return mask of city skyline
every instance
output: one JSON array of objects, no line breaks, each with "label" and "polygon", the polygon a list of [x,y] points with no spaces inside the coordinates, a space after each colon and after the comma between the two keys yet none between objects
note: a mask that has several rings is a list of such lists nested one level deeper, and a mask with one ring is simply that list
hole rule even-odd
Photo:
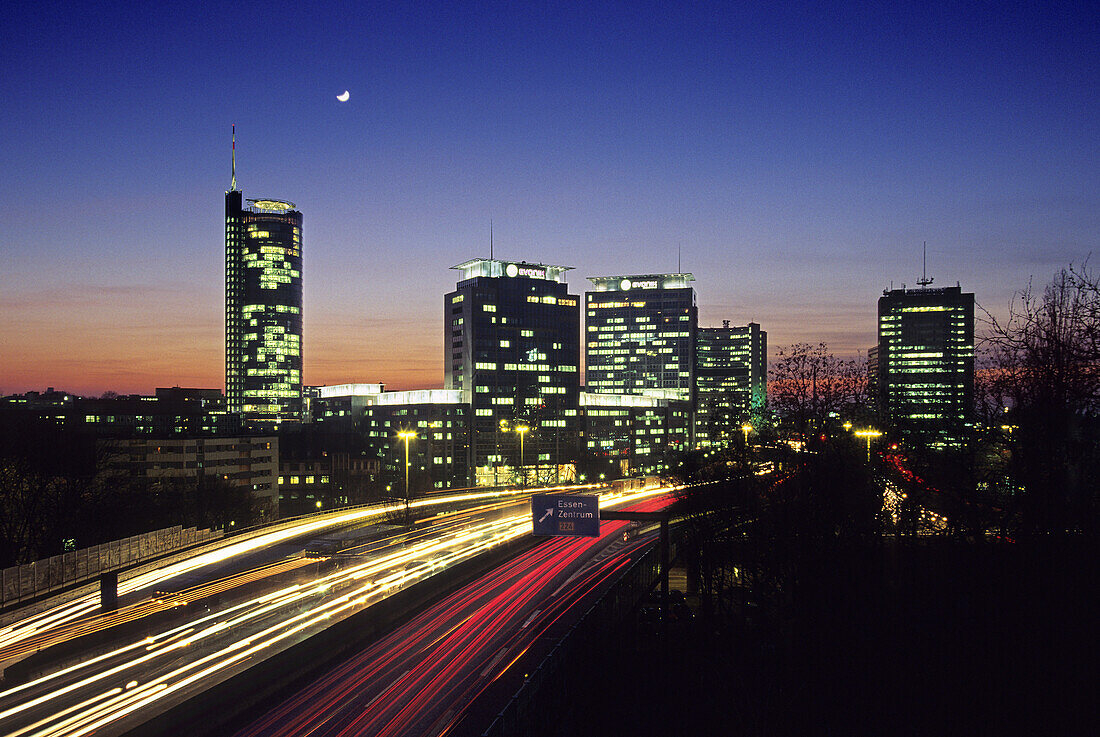
[{"label": "city skyline", "polygon": [[702,6],[603,11],[433,8],[350,12],[338,6],[272,8],[231,29],[179,9],[63,6],[55,12],[20,7],[3,20],[0,132],[8,143],[0,157],[0,241],[4,245],[1,394],[56,387],[81,394],[151,392],[155,386],[223,386],[222,193],[229,188],[229,126],[238,123],[238,181],[249,194],[292,198],[311,218],[304,239],[304,384],[380,381],[395,389],[443,386],[439,300],[453,285],[452,264],[488,255],[491,220],[497,258],[573,265],[572,291],[596,274],[694,272],[702,326],[760,323],[773,347],[825,340],[835,352],[849,356],[875,344],[877,298],[884,289],[916,284],[925,240],[934,287],[961,284],[984,308],[1003,313],[1013,292],[1089,255],[1096,243],[1099,160],[1096,10],[1070,5],[1033,9],[888,9],[759,11]]}]

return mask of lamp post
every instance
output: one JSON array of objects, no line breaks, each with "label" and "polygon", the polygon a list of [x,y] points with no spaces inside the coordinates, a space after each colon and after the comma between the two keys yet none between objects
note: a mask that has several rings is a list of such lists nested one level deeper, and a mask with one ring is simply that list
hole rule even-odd
[{"label": "lamp post", "polygon": [[741,426],[741,429],[744,435],[744,439],[746,447],[748,447],[748,441],[749,435],[753,429],[753,425],[746,423]]},{"label": "lamp post", "polygon": [[404,441],[405,451],[405,523],[407,527],[410,523],[410,516],[409,505],[410,501],[409,484],[409,441],[416,437],[416,433],[411,431],[398,431],[398,437]]},{"label": "lamp post", "polygon": [[499,486],[498,471],[501,464],[500,435],[501,431],[508,432],[510,428],[506,419],[500,419],[496,428],[496,452],[493,463],[494,473],[494,486]]},{"label": "lamp post", "polygon": [[529,427],[525,425],[517,425],[514,429],[517,434],[518,432],[520,439],[520,459],[521,481],[521,486],[525,486],[526,477],[524,461],[524,440],[525,434],[529,431]]},{"label": "lamp post", "polygon": [[882,436],[882,432],[869,427],[868,429],[856,431],[854,434],[859,437],[865,438],[867,443],[867,457],[868,463],[871,459],[870,451],[872,439]]}]

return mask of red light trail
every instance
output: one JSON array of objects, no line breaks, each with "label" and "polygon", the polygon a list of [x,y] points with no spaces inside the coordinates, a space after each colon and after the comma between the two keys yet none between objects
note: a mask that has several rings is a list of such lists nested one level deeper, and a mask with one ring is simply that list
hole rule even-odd
[{"label": "red light trail", "polygon": [[[443,600],[298,693],[240,732],[237,737],[289,735],[336,736],[444,734],[463,718],[467,706],[523,656],[540,635],[625,566],[640,544],[614,546],[626,522],[603,522],[600,538],[554,538],[494,570]],[[657,511],[672,501],[662,496],[631,508],[636,511]],[[610,551],[606,558],[584,566],[601,548]]]}]

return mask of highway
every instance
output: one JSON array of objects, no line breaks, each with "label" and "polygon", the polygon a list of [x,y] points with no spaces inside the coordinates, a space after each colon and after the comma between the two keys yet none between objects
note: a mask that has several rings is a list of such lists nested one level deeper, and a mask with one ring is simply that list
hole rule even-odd
[{"label": "highway", "polygon": [[[167,590],[215,580],[297,554],[306,540],[332,529],[378,521],[404,509],[403,503],[356,509],[345,514],[313,520],[303,520],[297,525],[239,542],[229,544],[216,550],[165,565],[155,570],[119,583],[118,593],[120,605],[146,600],[156,590]],[[77,598],[0,628],[0,668],[21,652],[10,648],[19,643],[41,638],[51,631],[94,616],[99,608],[98,593]],[[413,501],[411,507],[415,512],[432,514],[433,509],[457,503],[468,503],[511,497],[523,499],[527,494],[521,491],[498,491],[449,495],[438,495]]]},{"label": "highway", "polygon": [[[600,538],[553,538],[497,568],[438,603],[238,732],[237,737],[267,737],[303,735],[322,737],[443,735],[464,732],[478,735],[487,725],[486,708],[490,716],[504,704],[477,704],[477,699],[500,679],[511,673],[511,691],[523,680],[522,668],[533,666],[530,649],[557,624],[568,625],[600,594],[602,586],[651,543],[654,536],[623,541],[624,522],[603,522]],[[661,495],[631,507],[635,511],[656,511],[671,502],[668,496]],[[477,717],[469,718],[471,705],[479,707]]]},{"label": "highway", "polygon": [[[334,519],[249,540],[169,566],[119,587],[126,604],[109,616],[94,613],[95,600],[77,601],[0,630],[0,661],[14,662],[30,648],[51,647],[47,652],[72,649],[56,666],[46,664],[25,683],[5,683],[0,694],[0,733],[12,736],[115,734],[333,623],[427,576],[445,573],[447,568],[531,531],[527,495],[518,492],[513,499],[496,503],[489,494],[471,510],[424,519],[414,531],[387,535],[337,559],[306,559],[300,555],[302,539],[334,526]],[[224,575],[226,561],[253,562],[262,551],[277,558]],[[393,510],[381,509],[369,514],[359,509],[341,523],[377,521]],[[437,498],[414,502],[418,504],[444,503]],[[297,551],[287,556],[287,546]]]}]

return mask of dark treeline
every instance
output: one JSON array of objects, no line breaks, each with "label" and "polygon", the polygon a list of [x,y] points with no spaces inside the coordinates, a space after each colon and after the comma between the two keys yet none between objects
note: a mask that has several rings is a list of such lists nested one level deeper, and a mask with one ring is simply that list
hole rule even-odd
[{"label": "dark treeline", "polygon": [[826,441],[814,452],[784,457],[783,468],[770,475],[752,474],[751,457],[743,448],[691,459],[690,471],[710,479],[685,491],[676,508],[686,518],[680,528],[680,561],[688,570],[688,598],[695,606],[697,617],[672,622],[665,641],[654,626],[640,623],[621,635],[619,672],[603,703],[618,704],[586,715],[577,733],[684,734],[790,735],[819,734],[1019,734],[1027,725],[1044,724],[1043,733],[1072,734],[1095,714],[1090,688],[1096,674],[1095,605],[1091,603],[1100,558],[1094,541],[1086,535],[1034,536],[1014,542],[997,535],[975,537],[944,528],[909,535],[883,507],[878,465],[868,465],[864,448],[855,443]]},{"label": "dark treeline", "polygon": [[242,526],[252,520],[252,501],[247,489],[232,486],[216,476],[151,479],[114,474],[105,470],[105,461],[113,451],[109,441],[99,443],[93,435],[64,430],[55,424],[14,408],[0,406],[0,568],[30,562],[71,550],[177,525],[204,528],[220,527],[232,522]]}]

